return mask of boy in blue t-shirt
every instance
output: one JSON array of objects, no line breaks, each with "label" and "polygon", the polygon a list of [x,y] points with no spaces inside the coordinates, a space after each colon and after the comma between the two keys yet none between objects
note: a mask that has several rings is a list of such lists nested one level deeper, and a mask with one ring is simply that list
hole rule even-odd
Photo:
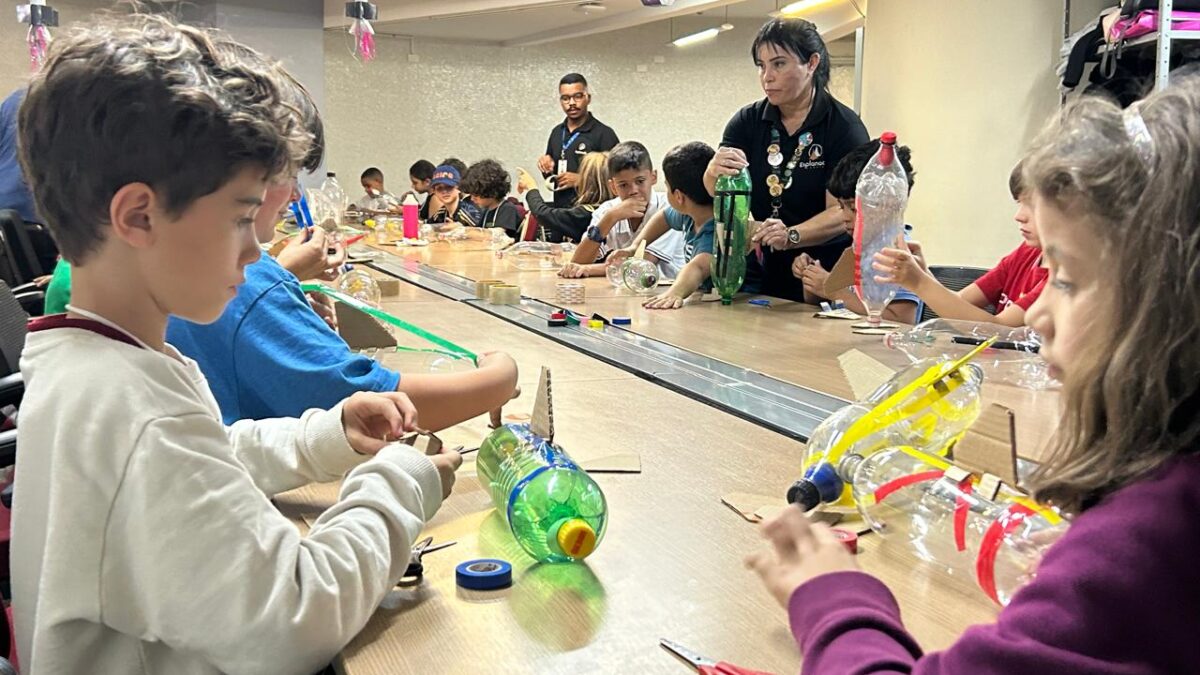
[{"label": "boy in blue t-shirt", "polygon": [[663,173],[667,183],[669,207],[654,215],[628,247],[613,252],[608,261],[610,265],[630,256],[644,240],[649,245],[671,229],[683,233],[686,263],[669,289],[665,292],[646,301],[643,306],[649,309],[676,309],[681,307],[686,299],[698,290],[704,290],[709,287],[715,226],[713,218],[713,199],[703,184],[704,173],[715,152],[709,145],[696,141],[682,144],[671,149],[662,160]]},{"label": "boy in blue t-shirt", "polygon": [[[498,409],[516,393],[517,367],[511,356],[498,352],[480,356],[477,370],[446,374],[409,374],[404,376],[361,354],[355,354],[309,303],[297,277],[264,251],[259,259],[244,268],[245,281],[215,323],[203,325],[172,317],[167,326],[167,340],[186,355],[197,361],[218,403],[226,425],[240,420],[299,416],[312,407],[325,409],[359,391],[405,393],[416,407],[422,427],[436,431]],[[269,185],[253,222],[258,241],[269,242],[296,189],[296,176],[287,176]],[[296,82],[289,93],[289,103],[316,141],[303,167],[310,171],[320,165],[323,152],[321,117],[307,92]]]},{"label": "boy in blue t-shirt", "polygon": [[[840,160],[831,173],[826,187],[840,205],[842,221],[847,233],[853,236],[856,213],[855,202],[857,180],[866,165],[878,150],[880,139],[874,139],[857,147]],[[849,310],[865,315],[866,310],[852,288],[843,288],[826,298],[825,285],[830,273],[822,267],[821,263],[802,253],[792,264],[792,274],[803,282],[805,303],[816,304],[824,300],[841,300]],[[892,302],[883,311],[882,319],[915,325],[920,315],[921,301],[917,295],[901,287]],[[914,183],[915,171],[911,164],[911,150],[906,146],[897,146],[896,155],[905,171],[910,194]],[[913,241],[909,246],[915,256],[920,257],[920,245]],[[853,255],[852,249],[848,249],[844,255]],[[906,225],[905,240],[911,227]]]}]

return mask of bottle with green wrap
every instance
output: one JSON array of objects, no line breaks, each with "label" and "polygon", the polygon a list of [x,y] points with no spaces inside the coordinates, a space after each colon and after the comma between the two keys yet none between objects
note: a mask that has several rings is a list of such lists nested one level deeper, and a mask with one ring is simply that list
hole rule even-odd
[{"label": "bottle with green wrap", "polygon": [[746,278],[746,258],[750,224],[750,199],[752,187],[748,169],[743,169],[737,176],[720,176],[716,181],[714,201],[714,217],[715,225],[711,277],[714,288],[719,294],[723,305],[731,304],[733,296],[739,291]]},{"label": "bottle with green wrap", "polygon": [[598,485],[562,449],[533,432],[527,424],[508,424],[496,429],[481,445],[477,461],[478,472],[482,482],[488,487],[494,504],[505,519],[519,544],[532,557],[541,562],[567,562],[581,560],[591,554],[604,536],[607,522],[607,502]]}]

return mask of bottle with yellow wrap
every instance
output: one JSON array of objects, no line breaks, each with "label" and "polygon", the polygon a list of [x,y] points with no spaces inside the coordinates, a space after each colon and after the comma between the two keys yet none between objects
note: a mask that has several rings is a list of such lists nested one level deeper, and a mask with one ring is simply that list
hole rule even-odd
[{"label": "bottle with yellow wrap", "polygon": [[977,419],[981,410],[980,392],[983,379],[982,370],[967,362],[988,346],[989,341],[958,360],[928,359],[919,361],[899,372],[865,399],[841,409],[822,422],[813,432],[807,444],[802,462],[803,477],[792,485],[787,494],[788,501],[800,505],[806,512],[824,503],[846,508],[855,507],[849,486],[836,475],[837,464],[845,454],[867,457],[881,449],[903,445],[910,446],[935,455],[945,455]]},{"label": "bottle with yellow wrap", "polygon": [[541,562],[565,562],[582,560],[592,553],[604,536],[607,520],[606,500],[598,484],[561,449],[533,432],[527,424],[508,424],[495,430],[481,445],[477,462],[478,473],[490,492],[494,504],[505,519],[519,544],[532,557]]}]

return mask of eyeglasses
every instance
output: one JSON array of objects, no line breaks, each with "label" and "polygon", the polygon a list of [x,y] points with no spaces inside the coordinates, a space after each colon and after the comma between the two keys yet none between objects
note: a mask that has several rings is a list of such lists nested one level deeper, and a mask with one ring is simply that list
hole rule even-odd
[{"label": "eyeglasses", "polygon": [[578,103],[582,102],[587,98],[587,94],[583,92],[579,92],[574,94],[562,95],[560,97],[560,102],[566,104],[564,103],[574,102]]}]

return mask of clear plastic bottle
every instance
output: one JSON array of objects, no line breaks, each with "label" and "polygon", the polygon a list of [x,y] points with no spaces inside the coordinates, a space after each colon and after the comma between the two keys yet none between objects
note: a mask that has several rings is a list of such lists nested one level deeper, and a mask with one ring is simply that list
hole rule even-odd
[{"label": "clear plastic bottle", "polygon": [[944,568],[949,574],[975,578],[977,585],[998,604],[1006,606],[1018,589],[1031,579],[1044,552],[1068,526],[1060,513],[1005,485],[991,500],[978,493],[978,477],[968,473],[958,482],[946,474],[951,465],[947,461],[911,447],[895,447],[865,457],[852,454],[844,456],[837,469],[841,478],[852,484],[854,499],[864,519],[880,536],[905,544],[920,558]]},{"label": "clear plastic bottle", "polygon": [[746,254],[749,235],[751,182],[748,169],[744,169],[736,176],[721,176],[716,180],[714,206],[714,218],[715,224],[712,271],[711,276],[714,287],[720,295],[723,306],[731,304],[733,296],[740,290],[746,275]]},{"label": "clear plastic bottle", "polygon": [[335,172],[328,172],[320,188],[328,200],[331,206],[335,211],[334,219],[338,225],[342,225],[345,212],[349,205],[350,200],[348,195],[337,180]]},{"label": "clear plastic bottle", "polygon": [[527,424],[509,424],[494,430],[481,445],[477,460],[478,474],[490,492],[494,504],[510,527],[517,541],[530,556],[541,562],[565,562],[582,560],[592,553],[604,536],[607,522],[607,502],[598,485],[562,449],[533,433]]},{"label": "clear plastic bottle", "polygon": [[854,248],[856,257],[855,280],[855,291],[867,310],[869,324],[879,325],[883,311],[894,298],[900,287],[895,284],[882,284],[875,281],[876,272],[873,268],[875,254],[885,248],[897,246],[904,233],[904,213],[908,198],[908,185],[905,170],[895,156],[896,135],[892,132],[883,132],[879,149],[863,170],[856,185],[856,219],[854,237]]},{"label": "clear plastic bottle", "polygon": [[626,288],[640,295],[646,295],[653,294],[657,289],[659,278],[659,270],[657,265],[647,260],[638,258],[631,258],[623,263],[621,267],[622,279]]},{"label": "clear plastic bottle", "polygon": [[961,366],[930,386],[912,387],[913,383],[945,366],[947,362],[941,359],[924,359],[897,373],[863,400],[837,411],[816,427],[806,445],[802,461],[803,477],[792,485],[787,495],[789,501],[809,510],[823,503],[847,507],[854,505],[849,486],[837,476],[836,468],[843,455],[854,454],[865,457],[885,448],[901,445],[913,446],[935,455],[944,455],[977,419],[981,411],[981,390],[984,378],[982,370],[972,363]]},{"label": "clear plastic bottle", "polygon": [[907,330],[892,332],[883,337],[885,345],[891,349],[901,351],[912,361],[933,357],[952,359],[960,357],[993,336],[999,340],[972,361],[984,369],[989,380],[1037,390],[1051,387],[1054,383],[1048,372],[1048,364],[1040,357],[1041,336],[1027,327],[1014,328],[992,323],[942,319],[938,318],[924,322]]},{"label": "clear plastic bottle", "polygon": [[343,268],[343,272],[336,282],[338,291],[372,307],[379,308],[382,296],[381,290],[377,282],[372,275],[365,271],[355,268],[347,263]]}]

